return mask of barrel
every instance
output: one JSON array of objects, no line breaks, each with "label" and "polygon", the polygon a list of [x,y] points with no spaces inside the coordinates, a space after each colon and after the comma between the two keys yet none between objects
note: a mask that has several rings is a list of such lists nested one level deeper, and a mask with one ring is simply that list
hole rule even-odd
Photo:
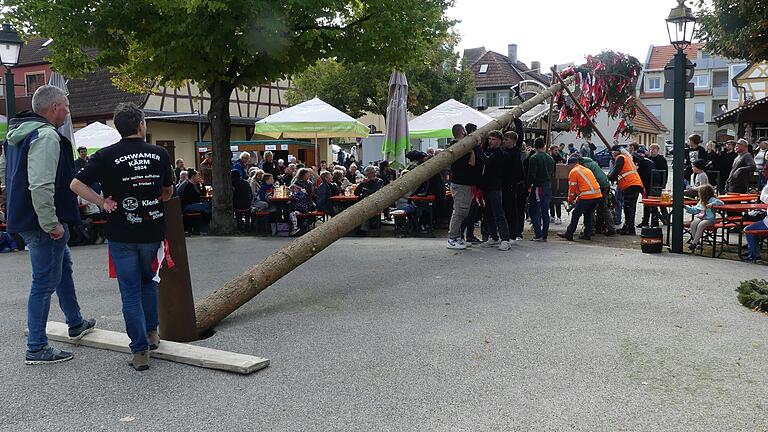
[{"label": "barrel", "polygon": [[658,253],[662,252],[663,246],[663,238],[662,229],[657,227],[653,227],[651,228],[643,228],[641,231],[641,248],[643,253]]}]

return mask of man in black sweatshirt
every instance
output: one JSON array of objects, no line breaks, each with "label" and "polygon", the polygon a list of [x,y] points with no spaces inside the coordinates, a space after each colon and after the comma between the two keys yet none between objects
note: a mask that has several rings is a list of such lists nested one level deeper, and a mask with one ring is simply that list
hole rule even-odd
[{"label": "man in black sweatshirt", "polygon": [[492,131],[488,136],[488,146],[485,150],[485,162],[482,172],[480,184],[486,206],[486,219],[487,227],[490,238],[483,246],[487,247],[498,246],[498,250],[505,251],[511,248],[509,228],[505,217],[501,192],[504,174],[506,155],[500,146],[503,138],[500,131]]},{"label": "man in black sweatshirt", "polygon": [[511,242],[522,238],[522,233],[524,228],[525,212],[524,205],[520,206],[520,195],[523,195],[523,204],[525,201],[525,187],[524,183],[525,177],[519,143],[523,135],[523,127],[522,123],[519,119],[515,119],[515,131],[508,131],[504,133],[502,148],[505,154],[504,165],[504,175],[502,187],[502,200],[505,215],[510,232],[510,236]]}]

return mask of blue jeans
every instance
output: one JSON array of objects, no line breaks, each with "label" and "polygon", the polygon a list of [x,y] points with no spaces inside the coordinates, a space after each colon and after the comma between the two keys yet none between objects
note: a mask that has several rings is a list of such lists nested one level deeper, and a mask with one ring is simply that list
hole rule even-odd
[{"label": "blue jeans", "polygon": [[749,256],[752,258],[756,258],[760,256],[758,241],[757,237],[749,234],[749,231],[754,230],[764,230],[768,229],[764,221],[759,221],[752,224],[745,228],[744,232],[745,232],[749,250]]},{"label": "blue jeans", "polygon": [[615,226],[621,226],[622,222],[622,212],[624,200],[623,198],[623,194],[620,188],[616,187],[615,190],[616,207],[615,220]]},{"label": "blue jeans", "polygon": [[152,267],[161,243],[124,243],[109,241],[109,252],[116,271],[122,302],[122,310],[127,333],[131,341],[129,345],[132,353],[148,350],[149,344],[146,333],[158,329],[158,283],[153,280],[155,274]]},{"label": "blue jeans", "polygon": [[578,199],[571,215],[571,221],[565,233],[572,238],[577,228],[579,220],[583,214],[584,218],[584,237],[590,237],[594,232],[594,217],[595,211],[598,205],[602,200],[602,198],[596,199]]},{"label": "blue jeans", "polygon": [[183,212],[184,213],[194,212],[198,212],[203,213],[209,216],[212,214],[212,207],[211,203],[207,202],[199,202],[201,203],[190,204],[184,207]]},{"label": "blue jeans", "polygon": [[535,238],[547,239],[550,221],[550,219],[548,211],[552,195],[551,184],[547,184],[532,187],[530,195],[529,206],[529,214],[534,231]]},{"label": "blue jeans", "polygon": [[32,270],[32,283],[28,301],[27,320],[28,332],[27,346],[29,352],[34,352],[48,345],[46,329],[52,294],[56,292],[60,306],[65,316],[67,324],[70,328],[80,326],[83,321],[76,295],[74,283],[72,277],[72,260],[67,243],[69,239],[69,230],[65,224],[63,237],[54,241],[47,233],[40,229],[25,231],[20,233],[28,247]]}]

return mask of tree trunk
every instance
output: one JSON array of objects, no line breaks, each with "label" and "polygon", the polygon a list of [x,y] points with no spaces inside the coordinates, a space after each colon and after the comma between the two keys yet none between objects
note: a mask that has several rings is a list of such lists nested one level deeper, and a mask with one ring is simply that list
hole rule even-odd
[{"label": "tree trunk", "polygon": [[232,184],[231,176],[232,154],[230,149],[231,121],[229,110],[229,102],[234,86],[226,81],[216,81],[208,90],[211,96],[211,104],[208,112],[208,116],[211,127],[213,154],[213,206],[212,220],[210,226],[210,233],[217,235],[229,235],[234,233],[236,225],[233,217]]},{"label": "tree trunk", "polygon": [[[364,221],[376,215],[403,195],[414,189],[470,151],[491,131],[501,129],[511,124],[513,120],[548,98],[563,87],[558,83],[499,118],[482,127],[476,132],[460,141],[372,195],[366,198],[272,254],[259,264],[219,288],[197,304],[196,308],[197,326],[198,332],[202,333],[209,329],[282,277],[318,253]],[[566,85],[573,81],[573,76],[565,80]]]}]

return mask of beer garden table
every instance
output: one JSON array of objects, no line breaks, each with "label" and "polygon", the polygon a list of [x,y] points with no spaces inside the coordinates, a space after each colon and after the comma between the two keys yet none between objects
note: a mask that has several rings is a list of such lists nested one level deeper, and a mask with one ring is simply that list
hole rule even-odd
[{"label": "beer garden table", "polygon": [[[762,203],[725,203],[727,204],[716,206],[712,206],[712,209],[720,213],[723,219],[735,224],[738,228],[738,255],[741,260],[743,231],[747,224],[745,223],[746,213],[752,210],[768,210],[768,204]],[[732,215],[738,212],[738,216]],[[723,230],[727,229],[724,225]]]}]

